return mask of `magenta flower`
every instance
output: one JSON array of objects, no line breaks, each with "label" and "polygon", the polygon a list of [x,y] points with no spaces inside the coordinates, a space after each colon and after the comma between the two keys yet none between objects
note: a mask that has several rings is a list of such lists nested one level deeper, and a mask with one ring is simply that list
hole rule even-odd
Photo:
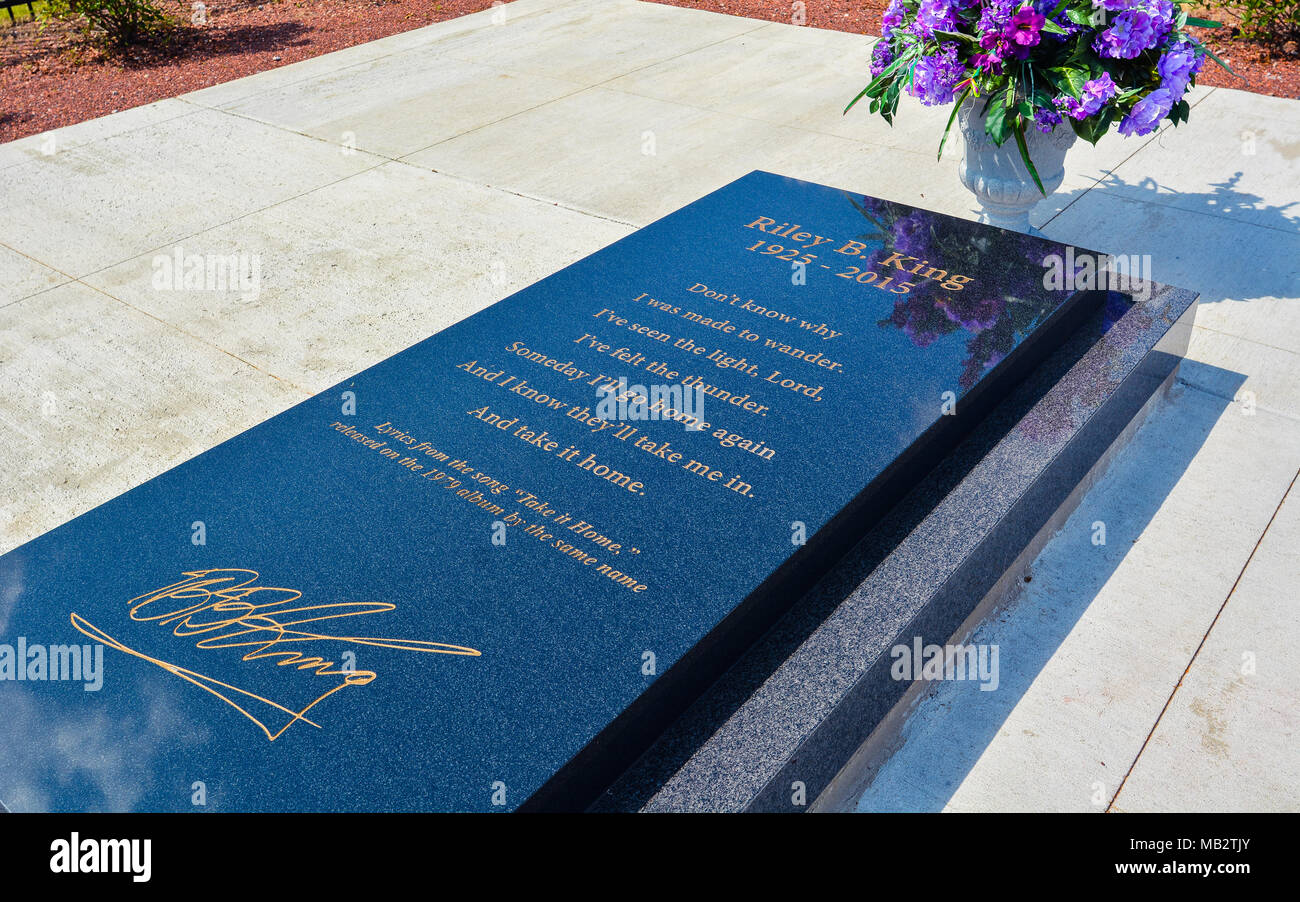
[{"label": "magenta flower", "polygon": [[1025,6],[1014,14],[1005,29],[1004,34],[1008,40],[1019,47],[1026,48],[1039,44],[1041,30],[1046,20],[1045,16],[1039,13],[1031,6]]}]

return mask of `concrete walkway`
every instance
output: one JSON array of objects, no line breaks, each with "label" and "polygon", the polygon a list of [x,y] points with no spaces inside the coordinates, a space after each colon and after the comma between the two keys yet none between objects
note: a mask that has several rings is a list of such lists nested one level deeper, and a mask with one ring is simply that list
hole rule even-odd
[{"label": "concrete walkway", "polygon": [[[863,112],[839,113],[864,82],[870,38],[626,0],[517,0],[507,5],[0,147],[0,550],[5,552],[756,167],[972,218],[972,200],[956,180],[957,149],[937,163],[934,150],[948,111],[905,104],[893,129]],[[1155,279],[1197,289],[1203,300],[1183,380],[1035,564],[1024,592],[978,629],[975,640],[1000,645],[1001,688],[986,694],[952,682],[921,694],[884,762],[865,755],[843,774],[832,807],[856,809],[1300,809],[1300,624],[1294,600],[1300,569],[1300,307],[1300,104],[1224,89],[1198,89],[1189,126],[1072,150],[1064,187],[1033,216],[1050,237],[1109,252],[1153,255]],[[182,254],[243,255],[259,267],[256,291],[186,288],[157,275],[156,256]],[[1094,545],[1095,523],[1105,523],[1106,545]]]}]

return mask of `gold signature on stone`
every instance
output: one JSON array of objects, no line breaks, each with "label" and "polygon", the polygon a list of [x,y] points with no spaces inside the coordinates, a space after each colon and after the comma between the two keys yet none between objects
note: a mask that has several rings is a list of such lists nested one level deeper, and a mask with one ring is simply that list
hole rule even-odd
[{"label": "gold signature on stone", "polygon": [[[391,612],[397,605],[381,601],[298,605],[302,592],[287,588],[257,585],[258,571],[235,568],[184,571],[182,580],[130,599],[130,619],[171,628],[171,635],[185,640],[200,637],[193,645],[201,650],[250,649],[241,656],[243,662],[267,661],[303,674],[307,679],[330,679],[329,688],[312,698],[320,684],[309,690],[305,706],[287,705],[129,647],[74,612],[69,615],[72,625],[90,639],[151,663],[223,700],[256,724],[272,742],[298,722],[321,728],[305,714],[329,696],[346,688],[367,685],[378,677],[374,671],[343,668],[334,661],[305,653],[321,643],[340,643],[425,653],[480,657],[476,649],[431,641],[336,635],[295,629],[305,624]],[[249,710],[259,703],[280,712],[287,718],[277,729]]]}]

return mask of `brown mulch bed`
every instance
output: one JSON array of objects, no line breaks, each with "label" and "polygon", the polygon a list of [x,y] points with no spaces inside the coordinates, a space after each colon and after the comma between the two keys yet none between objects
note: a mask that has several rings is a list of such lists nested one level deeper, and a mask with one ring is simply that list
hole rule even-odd
[{"label": "brown mulch bed", "polygon": [[9,27],[6,13],[0,21],[0,143],[162,99],[491,7],[490,0],[206,0],[207,25],[191,25],[192,2],[165,0],[158,5],[182,23],[169,39],[119,55],[105,54],[68,25],[53,22],[42,30],[39,22]]},{"label": "brown mulch bed", "polygon": [[[1217,9],[1203,8],[1195,14],[1203,18],[1229,23],[1219,30],[1193,29],[1195,33],[1241,77],[1235,77],[1208,61],[1198,80],[1198,84],[1231,87],[1283,98],[1300,99],[1300,53],[1293,42],[1284,48],[1270,48],[1257,44],[1234,40],[1233,14]],[[804,0],[804,22],[807,26],[866,34],[878,34],[880,18],[889,0]],[[652,0],[665,4],[787,23],[791,23],[794,4],[789,0]]]},{"label": "brown mulch bed", "polygon": [[[168,39],[118,55],[105,53],[67,23],[24,23],[12,28],[0,18],[0,143],[111,113],[490,7],[490,0],[209,0],[206,25],[191,25],[192,3],[185,0],[162,0],[161,6],[180,23]],[[1231,26],[1204,34],[1208,44],[1243,77],[1236,78],[1208,64],[1199,81],[1204,84],[1230,86],[1281,97],[1300,98],[1300,57],[1285,50],[1232,41]],[[807,26],[870,34],[876,33],[886,0],[805,0],[805,22]],[[793,4],[787,0],[654,0],[674,5],[790,23]]]}]

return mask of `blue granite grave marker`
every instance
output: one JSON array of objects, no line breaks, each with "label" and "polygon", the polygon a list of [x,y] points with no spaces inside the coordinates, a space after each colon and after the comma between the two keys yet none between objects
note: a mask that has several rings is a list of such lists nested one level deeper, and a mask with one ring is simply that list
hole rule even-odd
[{"label": "blue granite grave marker", "polygon": [[0,706],[9,758],[0,772],[0,798],[16,810],[502,810],[584,805],[841,552],[871,524],[1085,313],[1090,293],[1045,287],[1045,259],[1065,249],[1044,241],[757,171],[0,558]]}]

